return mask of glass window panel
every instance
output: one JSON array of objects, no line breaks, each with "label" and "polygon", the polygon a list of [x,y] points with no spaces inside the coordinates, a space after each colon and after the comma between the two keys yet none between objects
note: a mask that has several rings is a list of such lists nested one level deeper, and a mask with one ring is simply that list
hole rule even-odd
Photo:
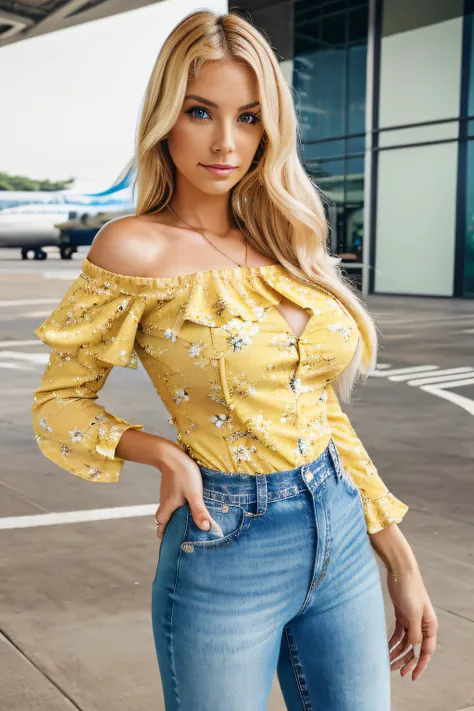
[{"label": "glass window panel", "polygon": [[353,4],[359,5],[348,12],[348,38],[349,44],[356,43],[364,43],[367,41],[368,29],[368,3],[362,3],[358,2]]},{"label": "glass window panel", "polygon": [[319,142],[303,145],[303,154],[306,163],[310,163],[321,159],[340,158],[344,155],[344,140],[339,140],[337,141]]},{"label": "glass window panel", "polygon": [[324,161],[310,169],[311,175],[328,200],[342,206],[344,202],[344,160],[336,161]]},{"label": "glass window panel", "polygon": [[348,110],[348,133],[357,133],[365,131],[366,82],[367,45],[348,47],[348,90],[347,94]]},{"label": "glass window panel", "polygon": [[464,297],[474,297],[474,141],[467,142],[467,170],[466,203],[465,256],[464,265]]},{"label": "glass window panel", "polygon": [[473,137],[474,135],[474,120],[471,120],[467,122],[467,135]]},{"label": "glass window panel", "polygon": [[343,244],[344,254],[338,255],[343,257],[344,261],[361,262],[362,258],[363,237],[364,229],[364,158],[346,159],[345,193],[344,210],[344,228],[343,232],[344,236]]},{"label": "glass window panel", "polygon": [[346,144],[346,150],[347,154],[361,153],[365,153],[365,135],[363,136],[351,137],[347,139]]},{"label": "glass window panel", "polygon": [[456,210],[456,189],[458,162],[458,142],[447,143],[383,151],[379,152],[376,223],[375,232],[376,245],[375,274],[375,292],[439,296],[453,296]]},{"label": "glass window panel", "polygon": [[468,106],[468,115],[474,115],[474,8],[465,18],[465,22],[469,25],[470,37],[471,35],[469,66],[469,83]]},{"label": "glass window panel", "polygon": [[333,13],[322,18],[321,23],[321,39],[326,46],[337,47],[344,47],[346,42],[346,13],[344,12]]},{"label": "glass window panel", "polygon": [[345,135],[345,49],[326,49],[317,52],[295,55],[294,66],[293,87],[297,94],[300,114],[301,136],[303,141],[317,140]]},{"label": "glass window panel", "polygon": [[341,256],[351,279],[361,278],[363,230],[366,78],[368,18],[368,0],[300,0],[295,5],[294,57],[292,83],[300,126],[301,156],[306,169],[320,189],[324,207],[330,226],[330,247],[332,252]]}]

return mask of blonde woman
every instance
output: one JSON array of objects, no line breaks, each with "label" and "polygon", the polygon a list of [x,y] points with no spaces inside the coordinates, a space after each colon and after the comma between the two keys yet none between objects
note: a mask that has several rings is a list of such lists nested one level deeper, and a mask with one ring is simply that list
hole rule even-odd
[{"label": "blonde woman", "polygon": [[[155,520],[161,543],[152,591],[153,632],[167,711],[265,711],[275,671],[289,711],[389,711],[391,669],[418,679],[436,648],[437,621],[413,552],[397,525],[409,508],[388,491],[338,401],[348,402],[356,378],[367,376],[376,361],[376,328],[352,286],[342,276],[336,259],[327,254],[327,226],[318,189],[304,171],[297,154],[297,124],[292,95],[266,37],[237,13],[220,15],[204,10],[189,14],[166,38],[150,77],[139,122],[136,163],[137,214],[110,221],[98,232],[78,279],[36,334],[52,348],[49,363],[33,400],[33,424],[40,450],[59,466],[91,482],[117,482],[125,460],[148,464],[161,471],[160,501]],[[138,356],[177,428],[177,443],[155,435],[105,410],[95,400],[113,366],[136,368]],[[373,548],[386,564],[388,588],[395,609],[395,629],[388,640],[380,575]]]}]

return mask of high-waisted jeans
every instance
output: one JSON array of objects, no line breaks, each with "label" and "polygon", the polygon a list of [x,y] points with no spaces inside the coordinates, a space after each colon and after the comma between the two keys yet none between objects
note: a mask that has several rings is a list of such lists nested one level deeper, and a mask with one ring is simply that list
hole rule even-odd
[{"label": "high-waisted jeans", "polygon": [[318,458],[292,470],[253,475],[225,473],[200,466],[206,507],[223,531],[203,531],[194,523],[188,502],[176,509],[164,530],[152,592],[152,623],[166,711],[265,711],[275,671],[288,711],[390,711],[390,668],[388,640],[380,573],[367,533],[362,500],[358,488],[344,468],[333,440]]}]

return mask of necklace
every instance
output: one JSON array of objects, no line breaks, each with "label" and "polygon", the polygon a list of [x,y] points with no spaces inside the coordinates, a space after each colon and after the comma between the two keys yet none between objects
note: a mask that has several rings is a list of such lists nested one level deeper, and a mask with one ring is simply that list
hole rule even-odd
[{"label": "necklace", "polygon": [[[208,243],[218,251],[236,264],[241,267],[247,265],[247,241],[245,238],[245,250],[244,263],[242,264],[233,259],[227,255],[209,240],[203,232],[197,228],[193,227],[181,218],[173,211],[169,205],[166,206],[174,216],[193,230],[197,231],[205,238]],[[229,233],[232,227],[224,234],[223,238]]]}]

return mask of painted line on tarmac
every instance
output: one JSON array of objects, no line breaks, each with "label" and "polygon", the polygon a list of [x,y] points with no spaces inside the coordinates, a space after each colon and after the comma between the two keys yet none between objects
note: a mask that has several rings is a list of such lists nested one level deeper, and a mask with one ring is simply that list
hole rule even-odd
[{"label": "painted line on tarmac", "polygon": [[0,351],[0,361],[3,359],[7,359],[11,361],[20,361],[32,363],[41,365],[49,362],[49,352],[43,353],[24,353],[20,351]]},{"label": "painted line on tarmac", "polygon": [[456,374],[433,377],[424,378],[420,378],[408,381],[408,385],[413,386],[430,385],[428,384],[442,383],[446,384],[446,387],[449,387],[449,383],[454,383],[457,381],[465,380],[468,373],[474,376],[474,369],[470,368],[458,368],[459,372]]},{"label": "painted line on tarmac", "polygon": [[381,371],[381,367],[382,366],[378,365],[376,370],[371,373],[372,376],[377,377],[384,377],[400,375],[405,374],[412,374],[414,375],[418,373],[434,371],[439,369],[439,366],[433,365],[429,365],[411,366],[399,368],[394,369],[390,370],[385,369],[382,373]]},{"label": "painted line on tarmac", "polygon": [[155,504],[96,509],[54,513],[19,516],[0,518],[0,530],[9,530],[21,528],[33,528],[42,526],[61,525],[94,521],[111,520],[147,516],[153,516],[156,512],[159,503]]},{"label": "painted line on tarmac", "polygon": [[[446,369],[441,369],[433,370],[428,377],[433,380],[432,375],[439,380],[445,379],[448,380],[454,375],[458,374],[473,373],[474,369],[468,365],[464,367]],[[416,381],[412,381],[412,374],[393,374],[389,376],[389,380],[396,382],[410,381],[409,384],[418,384],[424,378],[420,378]]]},{"label": "painted line on tarmac", "polygon": [[32,271],[28,271],[21,269],[6,269],[0,267],[0,275],[19,276],[31,277],[32,276],[39,276],[45,279],[66,280],[71,280],[78,277],[81,273],[81,269],[75,270],[59,271],[37,271],[39,270]]},{"label": "painted line on tarmac", "polygon": [[19,346],[42,345],[42,342],[38,339],[33,340],[20,340],[14,341],[16,340],[6,341],[0,341],[0,347],[4,348],[5,347]]},{"label": "painted line on tarmac", "polygon": [[447,322],[454,322],[468,320],[466,321],[471,321],[474,319],[474,315],[467,313],[465,314],[461,314],[449,316],[440,316],[428,317],[421,319],[414,319],[410,318],[404,319],[380,319],[380,321],[384,323],[385,326],[401,325],[405,325],[409,326],[413,325],[417,326],[427,324],[433,324]]},{"label": "painted line on tarmac", "polygon": [[36,299],[32,299],[10,300],[0,300],[0,307],[18,306],[31,305],[46,304],[59,303],[58,298],[40,298]]},{"label": "painted line on tarmac", "polygon": [[449,391],[450,389],[474,385],[474,370],[471,366],[446,369],[442,369],[438,366],[428,365],[404,367],[394,369],[386,364],[381,364],[369,375],[380,378],[386,378],[390,381],[405,383],[411,386],[417,387],[421,390],[446,400],[463,409],[474,416],[474,399],[463,396],[458,393]]}]

